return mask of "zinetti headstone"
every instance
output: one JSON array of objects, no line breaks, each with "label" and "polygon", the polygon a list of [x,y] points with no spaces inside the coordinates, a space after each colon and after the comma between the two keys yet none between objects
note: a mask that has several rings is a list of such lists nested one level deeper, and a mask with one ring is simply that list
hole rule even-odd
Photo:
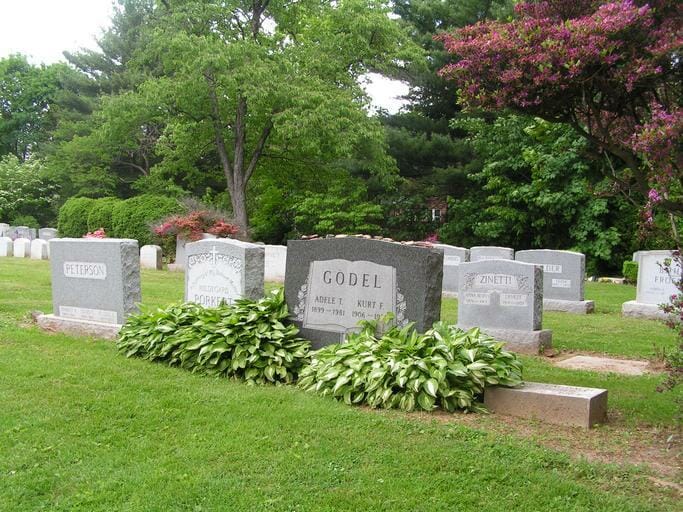
[{"label": "zinetti headstone", "polygon": [[543,291],[543,271],[541,266],[509,260],[486,260],[461,264],[459,268],[459,284],[458,325],[463,328],[480,327],[482,331],[496,338],[506,342],[509,349],[519,352],[536,354],[543,348],[551,346],[552,331],[542,329]]},{"label": "zinetti headstone", "polygon": [[514,249],[506,247],[488,246],[476,246],[470,248],[470,262],[474,262],[488,260],[497,259],[514,260]]},{"label": "zinetti headstone", "polygon": [[434,247],[443,250],[444,254],[443,276],[442,291],[445,296],[457,296],[458,288],[458,267],[461,263],[468,262],[470,252],[468,249],[445,244],[434,244]]},{"label": "zinetti headstone", "polygon": [[92,335],[107,338],[115,337],[128,315],[137,311],[137,305],[141,300],[138,242],[131,239],[85,239],[64,238],[50,240],[50,247],[53,308],[53,315],[43,315],[38,318],[38,324],[45,329]]},{"label": "zinetti headstone", "polygon": [[393,313],[397,324],[401,326],[413,321],[420,332],[429,328],[440,318],[443,252],[430,247],[410,246],[392,242],[351,237],[308,240],[293,240],[288,242],[285,282],[285,296],[290,313],[302,336],[312,341],[314,348],[343,341],[348,332],[358,330],[358,321],[378,319],[389,312]]},{"label": "zinetti headstone", "polygon": [[545,310],[561,311],[579,314],[585,314],[594,312],[594,301],[584,301],[585,262],[585,254],[569,251],[541,249],[543,250],[531,250],[517,251],[514,258],[518,261],[541,265],[544,272],[543,282],[544,286],[543,304]]},{"label": "zinetti headstone", "polygon": [[264,294],[264,246],[231,239],[222,239],[216,238],[187,243],[185,247],[185,300],[198,303],[206,307],[218,307],[222,302],[231,303],[238,298],[260,299]]},{"label": "zinetti headstone", "polygon": [[657,319],[663,319],[668,316],[659,308],[659,304],[670,302],[671,296],[679,293],[674,281],[681,279],[681,266],[672,260],[669,274],[663,266],[666,260],[672,257],[673,252],[669,250],[658,250],[656,251],[640,251],[638,257],[638,272],[636,300],[625,302],[622,306],[622,314],[626,316]]}]

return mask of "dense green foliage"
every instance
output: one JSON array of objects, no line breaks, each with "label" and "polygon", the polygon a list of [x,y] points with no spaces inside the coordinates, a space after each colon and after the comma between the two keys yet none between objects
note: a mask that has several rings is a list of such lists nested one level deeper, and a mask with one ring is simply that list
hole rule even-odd
[{"label": "dense green foliage", "polygon": [[59,198],[58,187],[53,180],[46,176],[43,165],[38,161],[21,162],[16,156],[10,154],[0,157],[0,221],[11,222],[15,225],[28,225],[26,224],[17,224],[15,219],[28,215],[36,219],[40,223],[46,225],[54,220],[56,203]]},{"label": "dense green foliage", "polygon": [[106,233],[113,233],[113,211],[116,205],[122,202],[120,199],[113,197],[104,197],[96,199],[90,208],[87,220],[88,231],[93,232],[101,228],[105,230]]},{"label": "dense green foliage", "polygon": [[58,230],[61,237],[72,237],[76,238],[81,237],[88,232],[88,219],[90,210],[95,204],[95,200],[91,198],[79,197],[75,197],[67,200],[61,207],[59,211],[58,222]]},{"label": "dense green foliage", "polygon": [[622,274],[628,284],[637,284],[638,269],[639,265],[636,261],[627,260],[623,262],[622,270]]},{"label": "dense green foliage", "polygon": [[633,227],[637,222],[636,211],[623,200],[606,194],[598,162],[589,161],[586,154],[588,143],[568,126],[515,115],[496,118],[492,123],[482,119],[463,120],[455,124],[471,133],[469,141],[484,163],[479,171],[468,176],[477,187],[469,196],[451,202],[450,221],[439,231],[444,242],[462,246],[474,245],[483,240],[492,245],[510,246],[517,249],[536,248],[575,250],[586,254],[588,274],[614,267],[616,261],[621,261],[635,249],[635,233]]},{"label": "dense green foliage", "polygon": [[299,385],[304,389],[326,395],[330,395],[349,404],[366,404],[372,407],[395,408],[410,411],[417,409],[429,411],[437,407],[450,411],[458,409],[483,410],[477,401],[481,399],[485,387],[491,385],[515,386],[522,383],[522,365],[516,356],[503,350],[503,344],[475,329],[464,331],[440,321],[424,334],[419,334],[412,323],[403,328],[393,327],[378,335],[378,321],[363,321],[360,332],[347,335],[346,343],[327,346],[312,354],[311,365],[302,370]]},{"label": "dense green foliage", "polygon": [[112,232],[107,235],[118,238],[129,238],[138,240],[140,246],[152,244],[155,240],[152,230],[152,225],[161,219],[172,214],[182,212],[182,207],[176,199],[158,195],[144,194],[116,203],[113,208],[111,216]]},{"label": "dense green foliage", "polygon": [[117,342],[118,349],[128,357],[139,357],[211,375],[241,379],[253,384],[293,382],[302,368],[308,361],[309,342],[297,337],[298,329],[288,321],[288,311],[284,299],[284,292],[280,290],[259,301],[241,299],[230,305],[208,308],[192,303],[174,305],[148,313],[131,316],[122,329]]}]

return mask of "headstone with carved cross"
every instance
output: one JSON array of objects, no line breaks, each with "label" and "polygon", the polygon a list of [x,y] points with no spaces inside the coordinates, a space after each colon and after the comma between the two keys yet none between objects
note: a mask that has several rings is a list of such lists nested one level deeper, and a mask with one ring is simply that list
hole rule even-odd
[{"label": "headstone with carved cross", "polygon": [[228,304],[239,298],[260,299],[264,294],[264,246],[231,239],[207,239],[185,244],[185,300],[198,303],[206,307],[216,307],[224,302]]}]

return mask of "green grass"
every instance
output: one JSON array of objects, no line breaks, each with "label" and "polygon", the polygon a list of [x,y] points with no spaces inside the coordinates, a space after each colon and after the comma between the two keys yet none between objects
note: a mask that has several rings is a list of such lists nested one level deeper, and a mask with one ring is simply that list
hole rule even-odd
[{"label": "green grass", "polygon": [[[587,510],[611,511],[674,510],[676,497],[650,483],[644,468],[588,463],[521,439],[489,433],[422,415],[372,411],[347,406],[288,387],[249,387],[238,382],[210,378],[118,355],[112,343],[44,333],[24,323],[28,310],[50,310],[49,270],[46,263],[4,258],[0,261],[0,511],[198,511],[314,511],[349,510],[395,511],[470,510],[504,511]],[[625,378],[555,369],[538,359],[526,358],[527,372],[537,380],[609,387],[611,407],[637,421],[671,424],[673,396],[654,394],[655,377]],[[143,303],[160,306],[182,298],[183,274],[143,271]],[[628,340],[618,346],[638,347],[642,342]],[[446,313],[454,311],[455,301],[445,301]],[[591,293],[602,296],[602,285],[592,288]],[[610,347],[611,333],[604,332],[605,344]]]}]

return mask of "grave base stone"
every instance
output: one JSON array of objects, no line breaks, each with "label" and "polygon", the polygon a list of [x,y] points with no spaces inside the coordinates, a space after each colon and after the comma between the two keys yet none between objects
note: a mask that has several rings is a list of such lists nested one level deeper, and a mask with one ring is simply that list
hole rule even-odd
[{"label": "grave base stone", "polygon": [[572,301],[553,299],[545,299],[544,297],[543,304],[544,310],[549,311],[555,311],[566,312],[576,314],[590,314],[594,312],[595,308],[594,301],[590,300],[578,301]]},{"label": "grave base stone", "polygon": [[484,395],[484,404],[491,412],[507,415],[538,420],[560,425],[590,428],[598,423],[605,423],[607,416],[607,405],[608,391],[603,389],[569,386],[541,383],[528,382],[517,388],[496,387],[486,388]]},{"label": "grave base stone", "polygon": [[661,310],[657,304],[651,304],[638,302],[634,300],[632,301],[628,301],[622,304],[622,316],[645,319],[666,320],[668,316],[666,313]]},{"label": "grave base stone", "polygon": [[61,332],[78,336],[87,336],[115,341],[122,326],[121,324],[112,324],[59,317],[53,314],[44,314],[37,317],[37,323],[43,330],[55,332]]},{"label": "grave base stone", "polygon": [[491,328],[481,328],[481,331],[491,336],[500,341],[505,342],[506,349],[518,353],[533,355],[537,355],[546,349],[552,347],[552,330],[546,329],[531,331],[525,331],[509,329]]}]

